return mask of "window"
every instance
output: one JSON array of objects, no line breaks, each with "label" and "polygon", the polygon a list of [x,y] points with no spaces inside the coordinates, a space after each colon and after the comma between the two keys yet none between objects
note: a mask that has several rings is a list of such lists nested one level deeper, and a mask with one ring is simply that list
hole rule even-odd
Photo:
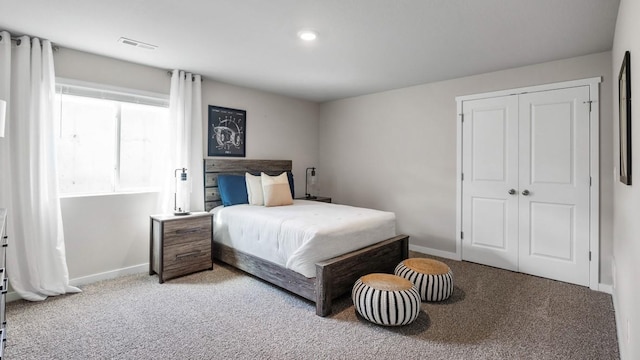
[{"label": "window", "polygon": [[61,195],[100,194],[120,192],[160,190],[162,180],[159,172],[162,160],[163,140],[167,133],[168,116],[169,112],[167,96],[142,93],[67,80],[58,79],[56,99],[56,119],[59,126],[59,135],[57,151],[59,188]]}]

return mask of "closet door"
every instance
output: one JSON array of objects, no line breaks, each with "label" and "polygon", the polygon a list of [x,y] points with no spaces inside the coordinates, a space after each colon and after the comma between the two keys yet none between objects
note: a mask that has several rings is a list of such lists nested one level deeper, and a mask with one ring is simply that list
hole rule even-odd
[{"label": "closet door", "polygon": [[519,97],[519,271],[530,274],[582,285],[589,286],[589,201],[590,197],[589,87],[580,87],[524,94]]},{"label": "closet door", "polygon": [[518,105],[518,99],[516,95],[486,99],[465,101],[463,105],[463,181],[462,200],[463,204],[462,223],[463,236],[462,247],[463,259],[511,270],[518,270]]}]

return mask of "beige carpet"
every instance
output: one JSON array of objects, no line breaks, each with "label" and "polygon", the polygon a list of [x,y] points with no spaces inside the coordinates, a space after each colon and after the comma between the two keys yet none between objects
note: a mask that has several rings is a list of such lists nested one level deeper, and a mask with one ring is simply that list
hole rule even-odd
[{"label": "beige carpet", "polygon": [[455,289],[452,297],[443,303],[423,303],[419,319],[409,326],[394,328],[381,327],[367,322],[356,315],[349,297],[341,298],[334,307],[334,314],[326,319],[316,316],[313,304],[231,268],[216,264],[215,269],[158,284],[157,277],[142,274],[105,281],[83,287],[84,293],[55,297],[39,303],[20,301],[7,304],[8,328],[6,359],[375,359],[618,359],[619,355],[611,296],[581,287],[465,262],[445,260],[454,272]]}]

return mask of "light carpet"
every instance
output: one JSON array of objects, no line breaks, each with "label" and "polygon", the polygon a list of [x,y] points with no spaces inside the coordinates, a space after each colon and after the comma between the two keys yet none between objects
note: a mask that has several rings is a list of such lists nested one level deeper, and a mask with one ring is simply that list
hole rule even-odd
[{"label": "light carpet", "polygon": [[227,266],[216,264],[213,271],[205,271],[159,284],[157,276],[139,274],[101,282],[82,287],[83,293],[54,297],[42,302],[15,301],[7,305],[8,329],[6,359],[367,359],[619,359],[612,296],[582,287],[470,263],[440,259],[453,269],[455,290],[451,298],[441,303],[423,303],[421,313],[414,324],[402,327],[383,327],[369,323],[356,314],[350,297],[340,298],[334,305],[334,313],[327,318],[316,317],[314,304]]}]

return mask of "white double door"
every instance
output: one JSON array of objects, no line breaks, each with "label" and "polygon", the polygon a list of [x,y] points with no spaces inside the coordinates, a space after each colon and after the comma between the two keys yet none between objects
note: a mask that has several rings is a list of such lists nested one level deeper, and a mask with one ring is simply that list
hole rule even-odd
[{"label": "white double door", "polygon": [[589,86],[585,86],[484,99],[464,101],[462,105],[463,114],[462,147],[463,156],[462,207],[462,256],[465,260],[586,286],[589,286],[590,186],[590,120]]}]

